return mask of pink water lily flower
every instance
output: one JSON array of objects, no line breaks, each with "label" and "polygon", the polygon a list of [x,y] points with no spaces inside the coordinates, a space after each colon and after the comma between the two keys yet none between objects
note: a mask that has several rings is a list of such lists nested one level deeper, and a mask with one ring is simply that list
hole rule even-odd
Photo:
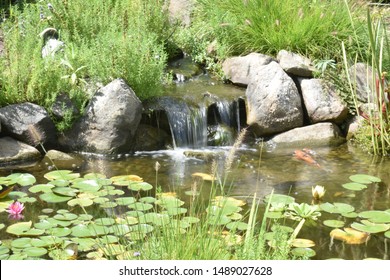
[{"label": "pink water lily flower", "polygon": [[14,201],[14,202],[10,204],[6,211],[7,212],[11,215],[8,216],[15,219],[19,219],[23,218],[22,212],[24,209],[25,208],[23,203],[17,202],[19,201]]}]

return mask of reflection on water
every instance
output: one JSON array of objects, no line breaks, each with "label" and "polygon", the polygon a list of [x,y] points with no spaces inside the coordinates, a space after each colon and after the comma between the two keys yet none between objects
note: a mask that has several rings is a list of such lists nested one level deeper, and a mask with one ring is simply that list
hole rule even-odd
[{"label": "reflection on water", "polygon": [[[338,202],[349,203],[355,207],[357,212],[365,210],[385,210],[390,208],[390,162],[388,158],[372,157],[348,144],[333,148],[319,148],[315,149],[321,168],[307,164],[294,158],[292,149],[267,151],[259,146],[243,146],[237,151],[233,166],[228,173],[224,172],[224,162],[227,154],[231,151],[231,147],[223,147],[195,150],[180,149],[149,152],[139,152],[134,155],[122,155],[111,158],[86,155],[79,155],[78,165],[72,167],[80,173],[95,172],[102,173],[109,177],[117,175],[130,174],[140,175],[147,182],[160,185],[164,190],[175,191],[179,193],[190,190],[196,180],[190,175],[196,172],[211,173],[215,169],[225,181],[225,190],[230,195],[251,201],[251,197],[255,192],[259,198],[268,194],[274,189],[276,193],[288,194],[296,198],[297,203],[312,203],[311,186],[322,185],[327,189],[323,202]],[[334,258],[359,259],[371,257],[388,259],[387,242],[382,233],[373,235],[367,245],[347,245],[336,240],[332,242],[329,236],[331,229],[323,225],[321,221],[328,219],[340,219],[338,215],[323,213],[321,219],[316,224],[305,226],[298,237],[313,239],[316,243],[317,259]],[[381,178],[383,182],[376,187],[370,187],[360,192],[348,191],[340,186],[349,181],[347,177],[357,173],[363,173],[373,175]],[[40,182],[44,173],[48,171],[48,166],[43,162],[21,171],[33,173]],[[210,191],[211,183],[203,182],[203,189],[206,193]],[[0,175],[6,175],[14,170],[1,170]],[[160,165],[157,178],[155,167],[157,161]],[[346,219],[346,226],[352,223],[356,219]]]}]

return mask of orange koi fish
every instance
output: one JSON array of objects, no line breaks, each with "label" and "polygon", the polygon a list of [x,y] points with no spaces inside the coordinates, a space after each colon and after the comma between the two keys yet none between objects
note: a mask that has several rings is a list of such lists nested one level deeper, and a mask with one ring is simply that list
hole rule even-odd
[{"label": "orange koi fish", "polygon": [[294,153],[294,157],[300,160],[304,161],[309,164],[319,167],[321,167],[319,163],[311,156],[311,154],[303,150],[295,150]]}]

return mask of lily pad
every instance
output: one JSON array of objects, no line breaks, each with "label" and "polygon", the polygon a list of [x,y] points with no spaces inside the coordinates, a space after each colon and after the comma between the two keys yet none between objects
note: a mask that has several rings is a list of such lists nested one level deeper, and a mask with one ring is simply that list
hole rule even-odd
[{"label": "lily pad", "polygon": [[136,175],[118,175],[120,176],[115,176],[110,178],[112,181],[114,185],[121,186],[129,186],[130,183],[137,182],[143,182],[143,179],[140,177]]},{"label": "lily pad", "polygon": [[149,210],[153,208],[153,205],[152,204],[137,202],[129,205],[127,206],[131,209],[133,209],[137,211],[145,211]]},{"label": "lily pad", "polygon": [[163,196],[156,200],[155,203],[156,204],[166,209],[171,208],[177,208],[183,205],[184,203],[185,202],[173,196]]},{"label": "lily pad", "polygon": [[26,232],[31,229],[32,225],[32,221],[28,221],[30,222],[21,222],[13,224],[7,227],[6,232],[15,235],[20,235]]},{"label": "lily pad", "polygon": [[64,180],[72,180],[80,177],[80,174],[78,173],[73,173],[73,171],[69,170],[54,170],[56,171],[52,171],[45,174],[44,177],[50,181],[57,180],[57,179]]},{"label": "lily pad", "polygon": [[167,213],[169,215],[179,215],[187,213],[188,210],[185,208],[180,207],[176,208],[177,207],[171,207],[173,208],[168,208],[164,211],[163,212],[163,213]]},{"label": "lily pad", "polygon": [[19,238],[12,240],[11,245],[13,248],[17,248],[21,249],[30,247],[32,246],[31,243],[32,239],[27,237],[22,237],[24,238]]},{"label": "lily pad", "polygon": [[390,231],[386,231],[384,234],[384,235],[386,238],[390,238]]},{"label": "lily pad", "polygon": [[170,219],[169,215],[165,214],[164,214],[153,212],[149,213],[147,213],[140,217],[138,219],[140,223],[150,223],[161,226],[162,225],[169,224],[167,223],[171,220]]},{"label": "lily pad", "polygon": [[344,230],[340,229],[336,228],[338,229],[335,229],[330,232],[330,236],[335,239],[343,241],[348,244],[362,244],[366,242],[369,238],[370,236],[368,233],[353,229],[354,228],[344,228]]},{"label": "lily pad", "polygon": [[60,196],[53,193],[44,193],[39,196],[40,199],[49,203],[58,203],[65,202],[71,199],[71,197],[65,196]]},{"label": "lily pad", "polygon": [[342,227],[346,224],[345,223],[344,221],[336,220],[327,220],[323,221],[323,224],[329,227],[338,228]]},{"label": "lily pad", "polygon": [[64,213],[60,213],[56,214],[53,218],[57,220],[70,221],[74,220],[78,218],[78,215],[74,214],[75,213],[66,212]]},{"label": "lily pad", "polygon": [[79,205],[83,207],[87,207],[93,204],[93,200],[92,200],[88,198],[74,198],[76,199],[69,200],[67,203],[68,205],[73,207],[74,206]]},{"label": "lily pad", "polygon": [[381,182],[381,179],[377,177],[365,174],[354,174],[356,175],[351,175],[349,178],[351,181],[363,184],[368,184],[376,182]]},{"label": "lily pad", "polygon": [[355,222],[351,224],[351,227],[357,230],[364,232],[371,233],[375,233],[384,232],[390,229],[390,225],[388,224],[371,223],[370,221],[366,220],[362,220],[361,223],[359,223]]},{"label": "lily pad", "polygon": [[363,184],[355,182],[349,182],[351,183],[346,183],[341,186],[344,187],[346,189],[354,191],[360,191],[367,188],[367,186]]},{"label": "lily pad", "polygon": [[133,191],[147,191],[153,189],[153,186],[151,184],[144,182],[133,182],[128,185],[128,189],[129,189]]},{"label": "lily pad", "polygon": [[137,224],[139,225],[134,225],[130,227],[131,231],[134,232],[142,233],[146,234],[152,232],[154,229],[154,227],[148,224]]},{"label": "lily pad", "polygon": [[101,187],[96,180],[88,179],[90,180],[85,180],[77,183],[72,185],[74,186],[72,187],[79,189],[80,191],[87,192],[97,192]]},{"label": "lily pad", "polygon": [[335,202],[335,203],[332,204],[328,202],[327,202],[320,205],[320,209],[329,213],[337,213],[339,214],[352,212],[355,210],[354,207],[348,204]]},{"label": "lily pad", "polygon": [[221,207],[227,205],[242,206],[246,205],[246,202],[242,200],[237,199],[232,197],[218,196],[213,199],[213,204]]},{"label": "lily pad", "polygon": [[295,248],[291,250],[291,252],[294,256],[308,258],[314,257],[316,254],[316,253],[313,249],[309,248]]},{"label": "lily pad", "polygon": [[55,187],[53,184],[37,184],[39,185],[35,185],[29,188],[29,191],[33,193],[43,192],[46,193],[44,192],[49,192],[53,191],[51,189]]},{"label": "lily pad", "polygon": [[38,200],[34,197],[21,197],[23,198],[19,198],[18,201],[22,203],[33,203],[37,201]]},{"label": "lily pad", "polygon": [[231,222],[227,224],[226,225],[227,228],[231,230],[238,230],[243,231],[248,229],[248,224],[244,222],[234,221],[236,222]]},{"label": "lily pad", "polygon": [[207,223],[211,225],[225,225],[232,221],[231,220],[231,219],[226,216],[222,216],[210,215],[207,220]]},{"label": "lily pad", "polygon": [[291,244],[293,247],[302,248],[306,248],[313,247],[315,246],[315,242],[311,240],[307,239],[297,238],[293,240]]},{"label": "lily pad", "polygon": [[95,220],[95,222],[98,226],[99,225],[107,226],[115,224],[115,220],[112,218],[99,218]]},{"label": "lily pad", "polygon": [[183,216],[182,220],[191,224],[195,223],[199,223],[200,221],[200,219],[196,217],[188,216],[184,217]]},{"label": "lily pad", "polygon": [[7,177],[16,183],[22,186],[28,186],[33,184],[36,182],[36,178],[32,175],[27,173],[15,173],[8,176]]},{"label": "lily pad", "polygon": [[359,217],[366,219],[373,223],[390,223],[390,214],[389,212],[381,211],[377,211],[374,210],[370,211],[364,211],[360,213],[359,212]]},{"label": "lily pad", "polygon": [[54,187],[56,188],[52,189],[52,192],[59,195],[72,197],[76,196],[79,191],[79,190],[68,187]]},{"label": "lily pad", "polygon": [[53,228],[48,230],[48,231],[52,236],[63,237],[70,235],[72,231],[71,230],[71,229],[64,227],[66,228]]}]

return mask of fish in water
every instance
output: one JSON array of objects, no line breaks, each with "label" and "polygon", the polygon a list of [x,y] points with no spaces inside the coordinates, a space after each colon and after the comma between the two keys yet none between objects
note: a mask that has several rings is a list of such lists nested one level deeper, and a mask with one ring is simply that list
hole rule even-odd
[{"label": "fish in water", "polygon": [[321,167],[319,163],[312,157],[311,153],[307,152],[306,148],[305,150],[295,150],[294,153],[294,157],[300,160],[305,161],[305,162],[318,167]]}]

